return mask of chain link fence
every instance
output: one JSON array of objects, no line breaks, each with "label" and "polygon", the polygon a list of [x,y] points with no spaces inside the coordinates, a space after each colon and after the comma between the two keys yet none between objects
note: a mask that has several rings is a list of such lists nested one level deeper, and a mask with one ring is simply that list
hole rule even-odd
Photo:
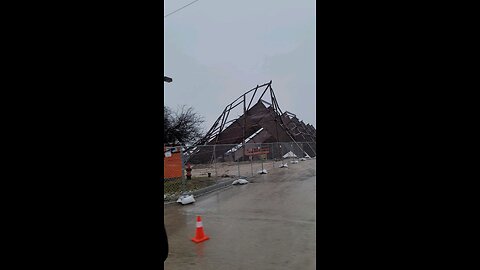
[{"label": "chain link fence", "polygon": [[[191,194],[219,186],[229,184],[236,179],[253,177],[266,171],[267,173],[288,163],[297,161],[303,158],[312,158],[316,156],[316,143],[310,142],[281,142],[277,143],[246,143],[244,148],[242,144],[235,145],[231,144],[203,145],[190,149],[183,146],[175,148],[179,151],[169,156],[165,155],[164,160],[164,201],[168,202],[177,200],[181,194]],[[181,160],[173,160],[178,157]]]}]

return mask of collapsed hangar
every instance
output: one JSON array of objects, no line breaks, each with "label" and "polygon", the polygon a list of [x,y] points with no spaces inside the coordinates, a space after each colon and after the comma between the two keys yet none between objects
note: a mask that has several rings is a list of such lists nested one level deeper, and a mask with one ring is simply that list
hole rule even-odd
[{"label": "collapsed hangar", "polygon": [[[316,130],[312,125],[303,123],[295,114],[286,111],[282,113],[272,88],[272,81],[262,85],[258,85],[245,93],[231,103],[227,105],[205,136],[184,151],[185,160],[193,164],[206,163],[217,161],[243,161],[249,158],[246,154],[250,148],[255,148],[262,144],[276,143],[272,147],[267,159],[280,159],[290,152],[299,157],[309,156],[316,157]],[[230,120],[229,116],[238,114],[238,112],[242,113],[239,117]]]}]

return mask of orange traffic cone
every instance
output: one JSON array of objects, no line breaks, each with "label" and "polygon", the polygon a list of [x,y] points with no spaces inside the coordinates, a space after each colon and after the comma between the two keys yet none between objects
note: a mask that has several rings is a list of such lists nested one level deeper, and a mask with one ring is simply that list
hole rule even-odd
[{"label": "orange traffic cone", "polygon": [[196,229],[196,236],[190,240],[194,241],[192,242],[199,243],[205,241],[209,239],[209,237],[205,235],[203,228],[203,226],[202,221],[200,216],[197,216]]}]

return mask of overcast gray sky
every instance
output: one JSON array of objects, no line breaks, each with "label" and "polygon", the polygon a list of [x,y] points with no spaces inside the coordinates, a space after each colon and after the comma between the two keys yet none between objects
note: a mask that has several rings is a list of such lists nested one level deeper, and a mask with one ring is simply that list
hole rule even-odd
[{"label": "overcast gray sky", "polygon": [[[191,106],[201,115],[205,117],[204,130],[208,130],[227,105],[248,90],[272,80],[272,86],[282,111],[289,111],[296,114],[298,118],[317,127],[315,114],[316,108],[316,25],[315,0],[200,0],[164,19],[164,74],[174,79],[173,83],[165,84],[164,98],[165,105],[174,109],[181,104]],[[164,0],[164,16],[194,0]]]}]

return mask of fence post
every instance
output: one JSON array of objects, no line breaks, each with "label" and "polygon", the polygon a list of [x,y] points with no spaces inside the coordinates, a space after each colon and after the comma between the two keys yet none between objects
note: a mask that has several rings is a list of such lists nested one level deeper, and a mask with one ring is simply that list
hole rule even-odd
[{"label": "fence post", "polygon": [[237,161],[238,165],[238,176],[240,179],[240,159]]},{"label": "fence post", "polygon": [[180,146],[181,163],[182,165],[182,189],[181,193],[185,193],[186,191],[186,181],[185,174],[184,159],[183,146]]},{"label": "fence post", "polygon": [[259,158],[261,159],[262,171],[264,170],[264,165],[263,167],[264,160],[262,156]]},{"label": "fence post", "polygon": [[218,176],[216,164],[216,145],[213,146],[213,152],[214,162],[215,176],[217,180]]},{"label": "fence post", "polygon": [[279,166],[283,166],[284,162],[283,152],[284,152],[282,148],[282,144],[280,142],[279,145],[280,155],[281,165]]},{"label": "fence post", "polygon": [[275,167],[275,160],[274,149],[273,144],[274,143],[270,144],[271,148],[270,151],[271,149],[272,156],[271,154],[272,158],[272,165],[274,169]]},{"label": "fence post", "polygon": [[251,170],[252,178],[254,176],[253,171],[253,161],[252,163],[253,159],[253,156],[249,156],[251,166]]},{"label": "fence post", "polygon": [[296,154],[294,154],[298,151],[294,151],[294,147],[292,142],[290,145],[290,147],[292,154],[292,160],[296,160]]}]

